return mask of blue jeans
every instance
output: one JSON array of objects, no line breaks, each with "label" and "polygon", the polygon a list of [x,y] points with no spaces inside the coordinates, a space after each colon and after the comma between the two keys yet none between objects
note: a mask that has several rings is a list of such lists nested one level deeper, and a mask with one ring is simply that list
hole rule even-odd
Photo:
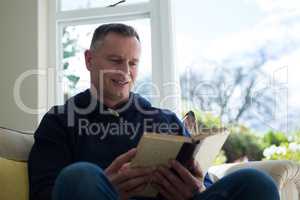
[{"label": "blue jeans", "polygon": [[[80,162],[71,165],[62,170],[55,183],[52,200],[65,200],[69,199],[76,200],[115,200],[119,199],[118,193],[111,184],[100,167],[90,163]],[[252,169],[242,169],[223,178],[214,184],[205,191],[201,193],[196,194],[193,199],[198,200],[279,200],[279,196],[277,188],[271,177],[259,171]]]}]

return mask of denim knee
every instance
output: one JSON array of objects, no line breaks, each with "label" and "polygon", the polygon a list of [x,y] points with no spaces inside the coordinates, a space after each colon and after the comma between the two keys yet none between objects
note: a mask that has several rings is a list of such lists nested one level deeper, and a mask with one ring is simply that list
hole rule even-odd
[{"label": "denim knee", "polygon": [[90,199],[118,199],[117,193],[105,175],[104,171],[101,168],[94,164],[86,162],[79,162],[70,165],[63,169],[55,181],[55,185],[53,191],[53,200],[68,199],[80,200],[83,199],[87,200]]},{"label": "denim knee", "polygon": [[230,174],[224,177],[211,186],[205,191],[203,193],[199,193],[195,195],[194,199],[209,200],[219,200],[221,199],[228,200],[279,200],[279,195],[278,190],[275,183],[272,178],[268,175],[260,171],[253,169],[241,169]]},{"label": "denim knee", "polygon": [[247,188],[249,188],[249,192],[251,192],[256,195],[257,199],[260,199],[260,195],[262,197],[266,197],[273,200],[277,199],[279,200],[279,194],[278,189],[274,181],[271,176],[267,175],[267,174],[255,169],[249,169],[242,169],[234,173],[240,180],[241,178],[240,183],[246,183],[243,185],[247,185]]}]

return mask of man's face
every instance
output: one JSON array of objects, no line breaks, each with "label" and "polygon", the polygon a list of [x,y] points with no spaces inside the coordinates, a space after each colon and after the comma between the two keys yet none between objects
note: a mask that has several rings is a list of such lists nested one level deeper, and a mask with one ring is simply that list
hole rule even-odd
[{"label": "man's face", "polygon": [[123,36],[119,34],[113,33],[109,33],[105,38],[98,46],[96,50],[91,51],[89,50],[85,52],[86,65],[91,74],[91,82],[98,92],[102,95],[104,99],[114,101],[120,101],[125,100],[129,98],[129,93],[136,79],[137,75],[137,67],[141,53],[141,49],[139,41],[134,37],[129,37]]}]

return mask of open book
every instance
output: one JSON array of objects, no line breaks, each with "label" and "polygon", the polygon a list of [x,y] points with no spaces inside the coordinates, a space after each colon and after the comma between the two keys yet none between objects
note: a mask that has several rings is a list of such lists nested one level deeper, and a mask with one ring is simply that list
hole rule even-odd
[{"label": "open book", "polygon": [[[190,137],[181,136],[177,135],[173,135],[150,133],[145,133],[142,137],[138,145],[137,150],[137,154],[131,163],[131,166],[150,166],[167,165],[170,159],[176,159],[182,164],[186,166],[189,160],[193,159],[197,160],[204,175],[207,171],[210,166],[223,145],[229,134],[225,128],[219,128],[203,129],[199,130],[197,127],[197,133],[194,132]],[[139,196],[155,197],[158,193],[150,184]]]}]

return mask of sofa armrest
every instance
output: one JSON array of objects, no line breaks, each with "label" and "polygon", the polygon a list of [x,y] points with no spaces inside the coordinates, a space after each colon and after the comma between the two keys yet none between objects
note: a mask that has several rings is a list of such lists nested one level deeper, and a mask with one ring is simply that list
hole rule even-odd
[{"label": "sofa armrest", "polygon": [[[281,196],[289,196],[288,200],[289,199],[299,199],[300,183],[300,165],[296,163],[291,161],[279,160],[271,160],[266,161],[257,161],[242,163],[229,164],[225,164],[217,166],[214,166],[209,169],[209,174],[213,181],[216,181],[224,176],[228,175],[228,174],[243,168],[252,168],[260,170],[270,175],[274,180],[277,186]],[[283,199],[288,199],[286,198],[280,198]],[[290,197],[293,196],[293,198]]]},{"label": "sofa armrest", "polygon": [[27,133],[27,134],[17,131],[6,129],[0,127],[0,157],[5,158],[10,160],[21,161],[27,161],[29,154],[29,153],[34,142],[34,138],[32,134]]}]

